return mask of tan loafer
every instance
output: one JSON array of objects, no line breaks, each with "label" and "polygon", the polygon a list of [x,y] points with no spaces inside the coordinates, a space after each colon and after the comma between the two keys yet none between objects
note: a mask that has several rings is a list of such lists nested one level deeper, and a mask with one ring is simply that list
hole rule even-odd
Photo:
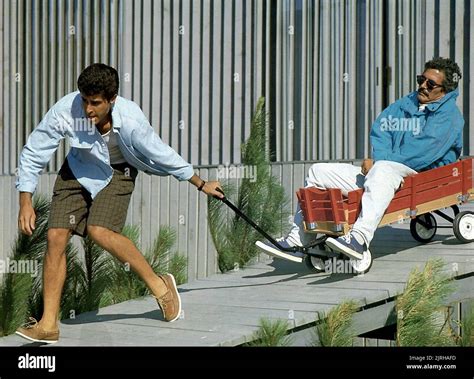
[{"label": "tan loafer", "polygon": [[31,341],[45,343],[49,344],[53,343],[58,342],[59,338],[59,330],[51,331],[47,331],[43,329],[33,317],[29,317],[29,322],[25,324],[21,327],[17,329],[16,334],[22,337]]},{"label": "tan loafer", "polygon": [[160,297],[155,297],[156,300],[163,313],[165,320],[169,322],[175,321],[180,316],[181,310],[181,300],[177,288],[175,280],[172,274],[167,274],[163,275],[158,275],[165,283],[168,289],[166,293]]}]

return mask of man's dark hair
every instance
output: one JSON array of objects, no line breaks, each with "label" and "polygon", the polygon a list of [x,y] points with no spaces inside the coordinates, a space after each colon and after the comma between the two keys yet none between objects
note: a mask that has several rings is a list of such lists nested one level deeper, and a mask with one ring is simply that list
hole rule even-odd
[{"label": "man's dark hair", "polygon": [[119,77],[117,72],[114,68],[101,63],[94,63],[83,70],[78,79],[77,83],[79,91],[85,95],[89,96],[101,94],[105,99],[110,100],[118,93],[119,83]]},{"label": "man's dark hair", "polygon": [[444,72],[445,78],[442,84],[446,91],[447,92],[453,91],[458,87],[458,83],[461,78],[461,72],[459,67],[457,63],[448,58],[437,57],[425,63],[425,71],[429,69],[434,69]]}]

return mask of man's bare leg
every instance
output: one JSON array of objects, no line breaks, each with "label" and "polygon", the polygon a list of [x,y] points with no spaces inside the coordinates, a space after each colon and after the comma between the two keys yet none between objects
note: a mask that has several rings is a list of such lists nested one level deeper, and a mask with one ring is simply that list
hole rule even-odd
[{"label": "man's bare leg", "polygon": [[39,323],[44,330],[54,330],[58,329],[58,320],[61,296],[66,276],[66,257],[65,250],[71,234],[71,230],[60,228],[50,228],[47,234],[47,251],[44,258],[43,267],[43,298],[44,304],[43,315]]},{"label": "man's bare leg", "polygon": [[88,234],[91,239],[101,247],[112,254],[123,263],[128,263],[132,269],[146,284],[155,297],[159,297],[166,293],[167,288],[163,280],[161,280],[151,267],[144,257],[136,247],[131,240],[120,234],[100,226],[90,225],[88,228]]}]

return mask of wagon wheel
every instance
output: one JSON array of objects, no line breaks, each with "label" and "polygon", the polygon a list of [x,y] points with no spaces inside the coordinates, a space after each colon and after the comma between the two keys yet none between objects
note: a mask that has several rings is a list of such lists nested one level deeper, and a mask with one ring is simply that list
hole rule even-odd
[{"label": "wagon wheel", "polygon": [[324,265],[325,259],[315,257],[308,255],[307,254],[304,258],[304,262],[308,268],[312,270],[317,272],[321,272],[325,271]]},{"label": "wagon wheel", "polygon": [[[325,271],[325,263],[327,259],[330,259],[330,257],[324,258],[313,257],[313,256],[307,254],[304,258],[304,262],[308,268],[317,272],[321,272]],[[316,247],[320,250],[327,251],[325,247],[324,243],[321,244]]]},{"label": "wagon wheel", "polygon": [[437,229],[437,222],[434,216],[430,213],[425,213],[425,214],[418,216],[410,221],[410,230],[413,238],[419,242],[423,243],[427,243],[431,241],[434,237],[436,233]]},{"label": "wagon wheel", "polygon": [[455,235],[457,239],[464,243],[474,242],[474,212],[470,211],[464,211],[459,213],[458,213],[454,219],[453,224],[453,230]]},{"label": "wagon wheel", "polygon": [[350,263],[355,273],[359,275],[367,273],[370,269],[372,265],[373,262],[372,255],[369,249],[367,249],[363,254],[363,258],[359,260],[360,259],[350,259]]}]

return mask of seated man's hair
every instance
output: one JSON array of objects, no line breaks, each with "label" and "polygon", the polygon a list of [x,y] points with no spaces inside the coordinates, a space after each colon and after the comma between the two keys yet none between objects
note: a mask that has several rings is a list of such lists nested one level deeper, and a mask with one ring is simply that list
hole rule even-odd
[{"label": "seated man's hair", "polygon": [[81,93],[87,96],[98,95],[98,94],[102,95],[105,99],[110,100],[118,93],[119,83],[119,77],[117,72],[114,68],[101,63],[94,63],[83,70],[80,75],[77,82],[78,88]]},{"label": "seated man's hair", "polygon": [[425,63],[425,71],[429,69],[434,69],[444,72],[445,78],[442,84],[447,92],[453,91],[458,87],[458,83],[461,78],[461,72],[459,67],[457,63],[448,58],[437,57]]}]

